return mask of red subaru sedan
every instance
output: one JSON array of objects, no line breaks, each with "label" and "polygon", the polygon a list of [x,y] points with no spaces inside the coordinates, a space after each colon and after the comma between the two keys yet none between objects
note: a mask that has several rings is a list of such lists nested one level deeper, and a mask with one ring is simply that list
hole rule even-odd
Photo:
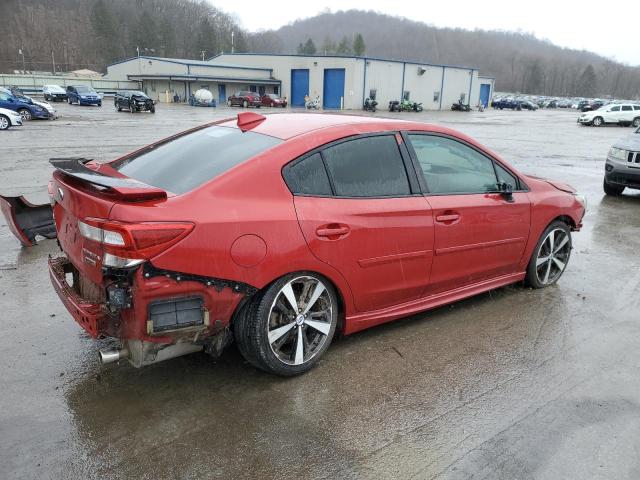
[{"label": "red subaru sedan", "polygon": [[584,201],[569,185],[524,175],[469,137],[441,126],[379,118],[317,114],[284,114],[264,116],[246,112],[234,118],[197,127],[105,164],[75,158],[51,160],[56,169],[50,187],[58,237],[64,255],[50,260],[50,274],[55,289],[73,317],[93,338],[112,337],[120,340],[120,348],[100,352],[103,363],[125,358],[137,367],[200,350],[216,355],[233,339],[248,362],[265,371],[286,376],[307,372],[323,356],[337,331],[347,334],[523,280],[536,289],[556,283],[565,270],[571,253],[571,232],[580,229],[585,209]]}]

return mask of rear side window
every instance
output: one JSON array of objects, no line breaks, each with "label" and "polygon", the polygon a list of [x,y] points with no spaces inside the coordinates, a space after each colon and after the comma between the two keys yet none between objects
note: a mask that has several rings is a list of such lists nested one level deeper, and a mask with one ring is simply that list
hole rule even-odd
[{"label": "rear side window", "polygon": [[293,194],[328,196],[332,195],[330,183],[320,154],[316,153],[285,169],[283,174],[286,182]]},{"label": "rear side window", "polygon": [[633,108],[635,110],[640,110],[640,105],[634,105]]},{"label": "rear side window", "polygon": [[622,111],[632,111],[632,107],[628,105],[624,105],[623,107],[622,105]]},{"label": "rear side window", "polygon": [[337,196],[360,197],[403,196],[411,194],[408,178],[396,139],[391,135],[360,138],[348,141],[326,148],[322,153]]},{"label": "rear side window", "polygon": [[232,168],[282,142],[276,138],[252,132],[243,132],[235,128],[212,126],[177,138],[137,156],[113,163],[113,167],[123,174],[152,186],[158,187],[176,194],[180,194],[188,192]]}]

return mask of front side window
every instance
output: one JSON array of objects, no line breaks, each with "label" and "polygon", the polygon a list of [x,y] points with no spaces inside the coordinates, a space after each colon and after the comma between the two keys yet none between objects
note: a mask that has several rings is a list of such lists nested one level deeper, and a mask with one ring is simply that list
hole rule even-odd
[{"label": "front side window", "polygon": [[[428,191],[434,194],[458,194],[496,192],[498,180],[493,165],[493,161],[470,147],[450,138],[428,135],[409,134],[409,138],[424,176]],[[515,188],[515,178],[504,170],[503,178]]]},{"label": "front side window", "polygon": [[331,179],[334,187],[334,194],[338,196],[359,197],[403,196],[411,194],[408,178],[402,157],[396,140],[393,135],[363,137],[348,141],[326,148],[322,153]]},{"label": "front side window", "polygon": [[620,110],[620,106],[615,106],[611,108],[610,111],[615,112],[621,111]]},{"label": "front side window", "polygon": [[147,184],[161,188],[176,194],[188,192],[232,168],[269,149],[282,142],[280,139],[252,132],[244,132],[235,128],[216,126],[211,126],[179,137],[136,156],[112,163],[111,166],[123,174]]}]

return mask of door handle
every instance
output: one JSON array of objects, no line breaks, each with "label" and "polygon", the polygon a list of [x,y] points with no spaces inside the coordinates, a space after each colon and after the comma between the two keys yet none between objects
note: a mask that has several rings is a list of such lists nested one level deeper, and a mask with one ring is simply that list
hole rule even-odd
[{"label": "door handle", "polygon": [[316,235],[320,237],[327,237],[329,238],[334,237],[338,237],[346,235],[350,232],[350,228],[347,225],[331,224],[320,227],[316,230]]},{"label": "door handle", "polygon": [[442,223],[448,223],[456,221],[460,219],[460,215],[455,213],[450,213],[452,214],[447,214],[437,215],[436,217],[436,221]]}]

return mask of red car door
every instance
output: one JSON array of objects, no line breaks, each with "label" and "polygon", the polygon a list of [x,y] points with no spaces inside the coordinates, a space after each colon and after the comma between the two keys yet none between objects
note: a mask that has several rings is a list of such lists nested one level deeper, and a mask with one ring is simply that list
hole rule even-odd
[{"label": "red car door", "polygon": [[419,298],[428,283],[433,250],[434,233],[431,209],[419,190],[414,168],[407,170],[410,160],[407,154],[403,155],[394,135],[368,135],[335,144],[309,155],[285,169],[285,178],[294,195],[294,203],[300,226],[309,247],[316,257],[336,268],[346,279],[351,289],[357,310],[363,312],[377,309]]},{"label": "red car door", "polygon": [[[429,287],[425,290],[426,295],[452,289],[507,274],[516,273],[528,239],[530,227],[530,203],[525,185],[503,166],[474,148],[453,138],[434,135],[411,134],[407,137],[412,147],[412,153],[426,182],[427,198],[433,210],[435,230],[434,256]],[[509,183],[513,189],[513,195],[505,195],[498,192],[498,184]]]}]

